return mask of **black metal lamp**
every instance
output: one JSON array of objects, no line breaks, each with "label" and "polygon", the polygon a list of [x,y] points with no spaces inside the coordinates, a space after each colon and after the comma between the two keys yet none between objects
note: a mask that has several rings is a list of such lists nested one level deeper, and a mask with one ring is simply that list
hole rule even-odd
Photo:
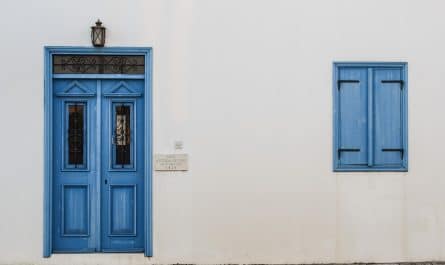
[{"label": "black metal lamp", "polygon": [[91,27],[91,39],[93,46],[98,47],[103,47],[105,43],[105,32],[106,28],[102,26],[102,22],[98,19],[96,23],[96,25]]}]

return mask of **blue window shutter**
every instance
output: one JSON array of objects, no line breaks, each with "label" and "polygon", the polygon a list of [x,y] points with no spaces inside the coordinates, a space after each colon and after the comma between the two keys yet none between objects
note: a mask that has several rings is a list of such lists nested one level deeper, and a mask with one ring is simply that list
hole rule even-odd
[{"label": "blue window shutter", "polygon": [[338,96],[338,114],[337,157],[339,165],[367,165],[368,161],[368,148],[367,143],[368,119],[367,115],[368,105],[368,85],[367,68],[340,68],[337,82]]},{"label": "blue window shutter", "polygon": [[374,133],[374,162],[376,166],[401,166],[403,158],[406,154],[403,143],[403,131],[402,94],[404,90],[404,81],[402,77],[402,72],[399,67],[394,69],[375,69],[374,72]]}]

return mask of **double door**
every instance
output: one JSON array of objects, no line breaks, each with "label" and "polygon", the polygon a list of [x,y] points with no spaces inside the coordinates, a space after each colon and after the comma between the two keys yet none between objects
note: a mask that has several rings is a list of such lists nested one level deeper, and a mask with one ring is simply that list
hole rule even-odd
[{"label": "double door", "polygon": [[53,79],[53,86],[53,142],[53,221],[53,252],[144,252],[144,101],[143,93],[144,80],[132,79]]}]

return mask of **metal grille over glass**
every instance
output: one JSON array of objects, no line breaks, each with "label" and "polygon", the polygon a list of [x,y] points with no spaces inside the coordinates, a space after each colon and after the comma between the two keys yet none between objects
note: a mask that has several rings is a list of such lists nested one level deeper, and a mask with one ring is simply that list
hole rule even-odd
[{"label": "metal grille over glass", "polygon": [[115,153],[116,160],[116,164],[122,167],[131,163],[130,154],[130,145],[131,141],[130,136],[130,106],[118,105],[115,109],[116,113],[115,126],[115,133],[116,155]]},{"label": "metal grille over glass", "polygon": [[68,165],[73,165],[75,169],[84,166],[84,108],[84,104],[75,103],[68,105]]},{"label": "metal grille over glass", "polygon": [[56,74],[144,74],[145,64],[145,59],[143,55],[66,55],[53,55],[53,73]]}]

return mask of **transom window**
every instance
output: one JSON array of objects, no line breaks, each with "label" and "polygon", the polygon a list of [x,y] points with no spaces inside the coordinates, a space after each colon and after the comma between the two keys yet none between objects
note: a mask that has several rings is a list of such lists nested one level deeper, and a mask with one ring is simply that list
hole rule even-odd
[{"label": "transom window", "polygon": [[145,64],[145,58],[141,55],[53,55],[53,73],[56,74],[144,74]]}]

